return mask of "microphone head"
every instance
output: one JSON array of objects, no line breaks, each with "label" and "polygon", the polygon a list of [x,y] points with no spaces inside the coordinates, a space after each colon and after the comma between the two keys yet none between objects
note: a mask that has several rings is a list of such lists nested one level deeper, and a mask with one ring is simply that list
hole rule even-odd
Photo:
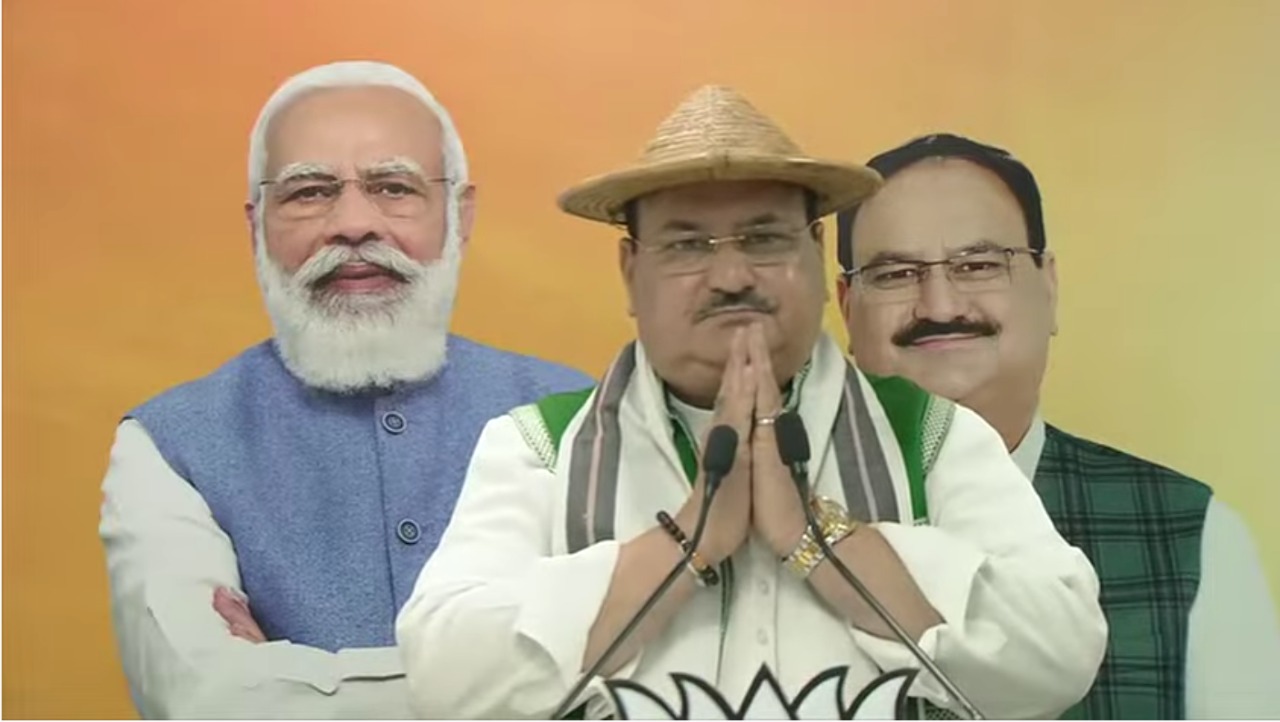
[{"label": "microphone head", "polygon": [[702,460],[703,469],[707,477],[722,477],[728,474],[732,468],[738,445],[738,434],[732,427],[725,425],[718,425],[709,432]]},{"label": "microphone head", "polygon": [[788,466],[807,463],[810,458],[810,449],[805,426],[799,414],[794,411],[787,411],[777,417],[774,426],[778,450],[783,463]]}]

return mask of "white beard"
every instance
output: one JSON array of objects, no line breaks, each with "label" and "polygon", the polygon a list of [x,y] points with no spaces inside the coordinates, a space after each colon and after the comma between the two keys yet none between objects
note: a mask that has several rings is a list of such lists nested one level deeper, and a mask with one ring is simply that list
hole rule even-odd
[{"label": "white beard", "polygon": [[[460,244],[451,230],[440,259],[421,265],[390,245],[380,242],[368,242],[358,246],[327,245],[311,257],[291,276],[268,253],[260,230],[256,239],[256,273],[275,332],[276,345],[288,370],[309,386],[340,393],[390,387],[397,383],[426,380],[436,375],[445,363],[447,337],[460,269]],[[374,294],[354,294],[331,291],[316,292],[312,284],[342,264],[362,260],[391,270],[408,280],[393,291]]]}]

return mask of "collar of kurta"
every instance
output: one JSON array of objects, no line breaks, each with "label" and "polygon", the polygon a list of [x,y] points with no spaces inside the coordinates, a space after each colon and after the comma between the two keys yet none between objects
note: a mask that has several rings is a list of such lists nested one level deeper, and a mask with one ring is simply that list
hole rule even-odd
[{"label": "collar of kurta", "polygon": [[1019,443],[1010,453],[1012,458],[1028,480],[1033,480],[1042,454],[1045,442],[1045,424],[1042,415],[1037,411],[1028,430]]}]

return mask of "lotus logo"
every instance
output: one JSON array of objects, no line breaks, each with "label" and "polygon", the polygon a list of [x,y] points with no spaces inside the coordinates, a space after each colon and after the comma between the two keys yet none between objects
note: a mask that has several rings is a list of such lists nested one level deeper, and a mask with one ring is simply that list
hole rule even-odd
[{"label": "lotus logo", "polygon": [[898,670],[880,676],[859,692],[854,700],[846,705],[845,685],[848,668],[844,666],[828,669],[809,681],[794,699],[789,698],[767,666],[761,666],[742,700],[735,704],[724,698],[719,691],[703,679],[680,673],[670,675],[679,692],[679,709],[674,709],[649,689],[629,680],[618,679],[605,682],[619,719],[700,719],[709,720],[762,719],[838,719],[843,720],[912,719],[907,691],[917,675],[918,670]]}]

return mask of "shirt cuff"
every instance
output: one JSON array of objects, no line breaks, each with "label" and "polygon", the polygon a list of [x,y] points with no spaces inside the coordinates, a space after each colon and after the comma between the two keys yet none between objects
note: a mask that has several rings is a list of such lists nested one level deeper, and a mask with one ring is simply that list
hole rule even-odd
[{"label": "shirt cuff", "polygon": [[371,680],[403,677],[405,673],[401,651],[396,647],[378,647],[376,648],[344,648],[337,653],[338,666],[344,680],[362,679]]},{"label": "shirt cuff", "polygon": [[[970,544],[934,527],[914,527],[890,523],[875,524],[876,529],[893,549],[925,598],[942,619],[942,623],[926,630],[916,642],[927,656],[936,661],[940,640],[946,636],[964,634],[974,580],[986,559],[985,555]],[[896,639],[887,639],[853,628],[853,635],[858,645],[885,671],[920,668],[919,662],[907,647]],[[948,699],[942,688],[927,672],[921,675],[918,682],[927,696],[936,699]]]}]

